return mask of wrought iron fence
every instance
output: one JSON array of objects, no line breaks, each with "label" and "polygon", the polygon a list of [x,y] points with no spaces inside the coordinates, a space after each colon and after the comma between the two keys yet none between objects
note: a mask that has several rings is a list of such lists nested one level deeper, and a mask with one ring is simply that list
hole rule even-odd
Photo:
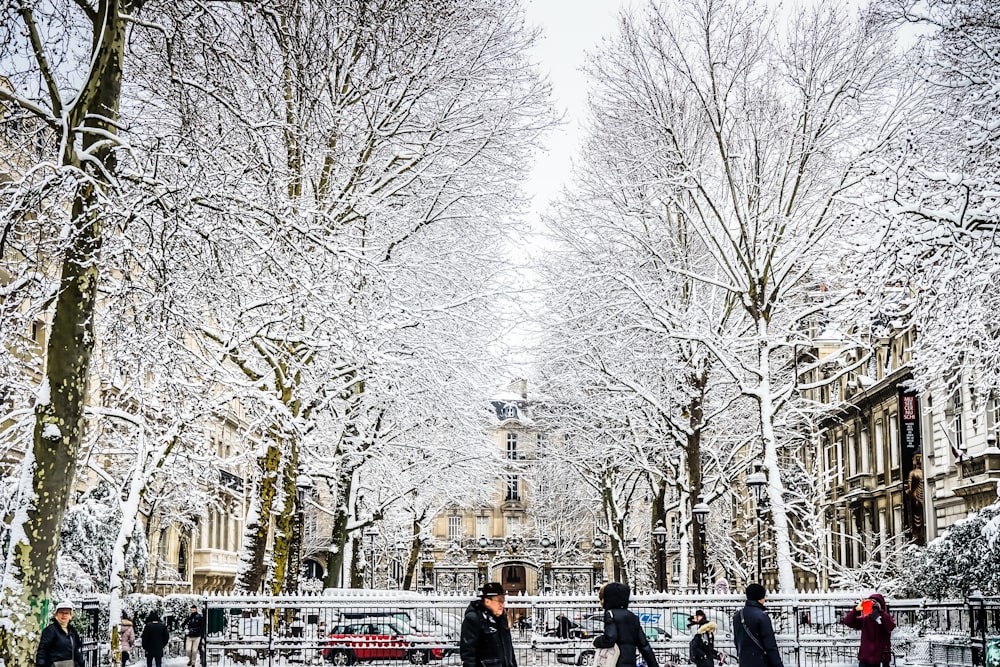
[{"label": "wrought iron fence", "polygon": [[[271,666],[284,664],[337,665],[392,662],[460,664],[457,654],[460,625],[470,598],[398,593],[373,596],[371,591],[358,591],[358,595],[322,595],[296,598],[212,597],[205,599],[209,633],[205,647],[208,665],[254,664]],[[890,600],[889,609],[898,623],[892,638],[896,665],[964,667],[988,664],[988,648],[1000,653],[1000,599],[977,598],[956,601]],[[590,665],[593,659],[592,637],[603,630],[602,614],[595,597],[516,596],[507,598],[507,608],[519,666]],[[820,595],[774,596],[767,603],[785,665],[799,667],[856,667],[859,633],[842,625],[841,619],[862,595]],[[729,664],[736,664],[731,618],[745,601],[735,596],[634,595],[629,608],[638,615],[662,667],[689,665],[687,618],[697,608],[718,624],[716,646]],[[556,636],[561,614],[571,621],[569,637]]]}]

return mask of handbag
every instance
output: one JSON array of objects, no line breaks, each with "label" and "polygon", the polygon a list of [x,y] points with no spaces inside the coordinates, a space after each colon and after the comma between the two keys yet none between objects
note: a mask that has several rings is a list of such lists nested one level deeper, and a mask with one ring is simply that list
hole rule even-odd
[{"label": "handbag", "polygon": [[620,650],[617,644],[615,644],[609,648],[600,648],[596,650],[593,667],[616,667],[620,654]]},{"label": "handbag", "polygon": [[[620,649],[617,643],[608,648],[598,648],[595,653],[593,667],[616,667],[618,659],[620,655]],[[611,615],[612,621],[614,621],[614,615],[612,610],[607,610]]]},{"label": "handbag", "polygon": [[53,661],[52,664],[53,667],[74,667],[74,662],[71,658],[66,660],[61,660]]}]

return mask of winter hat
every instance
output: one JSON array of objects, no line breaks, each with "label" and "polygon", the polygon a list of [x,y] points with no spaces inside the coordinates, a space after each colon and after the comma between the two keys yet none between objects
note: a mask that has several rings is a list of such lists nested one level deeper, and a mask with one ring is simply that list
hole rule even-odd
[{"label": "winter hat", "polygon": [[72,603],[68,601],[64,601],[58,603],[55,608],[55,613],[60,611],[65,610],[73,611],[74,608]]},{"label": "winter hat", "polygon": [[617,582],[610,582],[603,587],[603,607],[606,609],[624,609],[628,607],[630,596],[630,590],[627,584]]},{"label": "winter hat", "polygon": [[[688,617],[688,626],[690,626],[706,622],[706,616],[703,610],[699,609],[694,612],[694,614]],[[701,621],[698,620],[698,617],[701,617]]]},{"label": "winter hat", "polygon": [[766,598],[766,591],[763,586],[757,583],[753,583],[748,586],[746,590],[746,596],[748,600],[758,601]]},{"label": "winter hat", "polygon": [[484,598],[489,598],[499,596],[505,596],[506,593],[501,583],[497,582],[489,582],[483,585],[481,595]]}]

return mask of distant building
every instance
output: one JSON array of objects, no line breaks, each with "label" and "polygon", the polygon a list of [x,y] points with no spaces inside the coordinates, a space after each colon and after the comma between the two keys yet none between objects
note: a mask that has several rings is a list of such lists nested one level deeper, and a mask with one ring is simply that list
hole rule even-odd
[{"label": "distant building", "polygon": [[544,591],[567,593],[590,593],[606,579],[605,554],[602,541],[594,537],[592,526],[580,526],[576,536],[547,534],[545,526],[540,526],[533,508],[532,490],[539,484],[539,462],[545,459],[549,436],[535,424],[533,417],[535,401],[529,398],[527,380],[518,379],[491,398],[493,420],[486,428],[503,462],[502,473],[495,481],[495,493],[492,503],[477,507],[452,506],[436,516],[433,522],[434,548],[425,554],[422,571],[423,585],[436,591],[470,594],[484,581],[500,581],[509,594],[537,594]]}]

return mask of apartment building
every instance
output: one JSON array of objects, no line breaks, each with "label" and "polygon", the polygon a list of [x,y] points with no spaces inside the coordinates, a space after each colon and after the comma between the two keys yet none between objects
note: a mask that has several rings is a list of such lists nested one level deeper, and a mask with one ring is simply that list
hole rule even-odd
[{"label": "apartment building", "polygon": [[493,500],[479,507],[453,506],[436,516],[433,522],[434,546],[423,557],[423,585],[436,591],[470,594],[484,581],[500,581],[509,594],[568,593],[589,593],[607,579],[607,554],[602,540],[594,535],[593,526],[577,525],[572,533],[541,524],[534,510],[535,496],[543,483],[539,468],[551,444],[547,433],[536,424],[533,416],[537,400],[529,397],[527,380],[518,379],[491,398],[492,416],[487,431],[503,462],[503,473],[496,479]]}]

